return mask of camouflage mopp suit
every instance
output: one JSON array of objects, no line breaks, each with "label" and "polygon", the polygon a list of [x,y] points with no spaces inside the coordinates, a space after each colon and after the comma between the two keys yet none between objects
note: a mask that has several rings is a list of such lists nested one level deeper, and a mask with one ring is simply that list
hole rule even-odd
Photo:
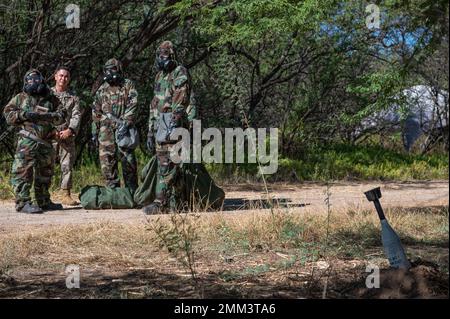
[{"label": "camouflage mopp suit", "polygon": [[[63,207],[51,202],[49,191],[53,174],[54,157],[55,153],[51,142],[55,138],[56,126],[64,122],[65,116],[64,111],[59,108],[59,101],[46,85],[41,73],[36,70],[29,70],[24,77],[24,92],[20,93],[13,97],[5,107],[3,112],[8,124],[20,127],[16,153],[11,172],[11,183],[15,191],[16,210],[32,213],[40,213],[44,209],[58,209]],[[32,205],[31,190],[33,181],[36,205]]]},{"label": "camouflage mopp suit", "polygon": [[159,70],[155,78],[154,91],[154,96],[150,107],[148,144],[154,144],[157,158],[157,179],[155,199],[154,203],[144,208],[145,214],[153,214],[159,211],[178,210],[182,204],[184,199],[179,197],[183,192],[179,177],[180,173],[180,164],[173,163],[170,159],[170,150],[173,144],[161,144],[153,140],[157,129],[156,127],[161,113],[165,113],[172,112],[174,118],[178,118],[179,123],[179,127],[185,127],[188,119],[187,111],[191,100],[191,87],[189,74],[186,68],[176,62],[173,44],[169,41],[164,41],[159,47],[157,53],[157,63]]},{"label": "camouflage mopp suit", "polygon": [[138,94],[132,81],[123,77],[122,65],[117,59],[111,59],[106,62],[104,69],[105,75],[105,81],[100,87],[95,95],[93,115],[93,129],[98,131],[99,153],[102,173],[106,181],[107,186],[113,188],[120,187],[120,180],[118,174],[118,157],[122,164],[123,177],[126,187],[133,191],[137,188],[137,162],[133,150],[121,148],[116,145],[115,137],[117,124],[109,118],[101,117],[100,114],[107,114],[109,113],[131,125],[135,124],[138,109],[137,100]]}]

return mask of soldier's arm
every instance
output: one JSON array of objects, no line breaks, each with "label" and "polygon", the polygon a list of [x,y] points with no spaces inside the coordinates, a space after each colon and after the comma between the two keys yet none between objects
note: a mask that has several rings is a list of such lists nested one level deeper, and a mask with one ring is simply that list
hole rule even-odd
[{"label": "soldier's arm", "polygon": [[189,105],[190,99],[190,86],[189,75],[186,68],[182,66],[180,66],[175,69],[175,72],[173,80],[173,93],[171,101],[171,108],[173,113],[182,111],[186,112]]},{"label": "soldier's arm", "polygon": [[101,120],[101,110],[102,112],[101,105],[102,97],[99,89],[96,93],[94,99],[92,107],[92,119],[95,124]]},{"label": "soldier's arm", "polygon": [[[148,128],[149,132],[151,132],[155,131],[155,127],[157,119],[159,115],[158,104],[158,98],[156,95],[156,90],[154,90],[154,96],[151,102],[149,111]],[[160,71],[156,76],[154,82],[156,86],[157,81],[158,82],[161,75]]]},{"label": "soldier's arm", "polygon": [[128,92],[127,103],[124,115],[123,116],[123,120],[125,120],[129,125],[133,125],[135,122],[138,111],[138,106],[137,102],[138,94],[137,90],[135,88],[134,84],[130,81],[128,85],[129,85]]},{"label": "soldier's arm", "polygon": [[26,120],[24,117],[24,113],[25,113],[20,107],[20,95],[16,95],[16,96],[12,98],[9,102],[4,108],[3,113],[5,118],[8,125],[12,125],[17,126],[21,124]]},{"label": "soldier's arm", "polygon": [[51,101],[53,103],[55,111],[51,121],[53,125],[60,125],[64,123],[65,122],[67,113],[66,112],[62,106],[62,105],[60,101],[56,96],[52,96]]},{"label": "soldier's arm", "polygon": [[82,109],[80,105],[80,102],[79,97],[75,96],[74,101],[71,118],[69,122],[69,129],[71,129],[74,135],[77,135],[79,131],[81,122],[82,112],[83,114]]}]

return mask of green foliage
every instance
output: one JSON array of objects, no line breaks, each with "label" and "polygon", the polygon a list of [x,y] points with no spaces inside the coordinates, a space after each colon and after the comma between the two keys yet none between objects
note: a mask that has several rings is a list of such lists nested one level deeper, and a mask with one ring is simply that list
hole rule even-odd
[{"label": "green foliage", "polygon": [[[362,180],[413,180],[448,179],[449,155],[445,153],[436,153],[424,155],[412,154],[407,154],[401,151],[390,150],[376,145],[360,145],[336,144],[325,147],[312,147],[303,149],[297,158],[280,157],[277,173],[272,176],[267,176],[269,181],[291,180],[299,181]],[[207,167],[214,178],[224,182],[250,182],[258,179],[258,166],[254,164],[237,165],[233,164],[208,164]]]},{"label": "green foliage", "polygon": [[164,221],[159,218],[155,220],[148,220],[150,230],[151,230],[156,234],[158,242],[161,248],[164,248],[184,266],[189,272],[196,284],[198,284],[196,275],[195,254],[194,244],[199,238],[196,229],[196,221],[199,217],[199,215],[190,216],[186,214],[170,214],[170,221]]},{"label": "green foliage", "polygon": [[[226,44],[245,44],[254,45],[270,38],[283,38],[287,33],[298,32],[317,31],[327,12],[335,1],[325,1],[309,0],[305,1],[281,0],[240,0],[236,1],[219,1],[216,5],[204,6],[194,14],[196,25],[194,30],[203,36],[213,39],[210,45],[214,47],[219,47]],[[193,6],[192,0],[178,2],[174,7],[178,12],[185,12]]]},{"label": "green foliage", "polygon": [[[404,89],[406,85],[404,76],[397,70],[388,70],[365,74],[355,79],[355,83],[348,86],[347,92],[355,94],[363,101],[366,101],[365,106],[353,118],[349,118],[348,115],[342,117],[343,120],[360,122],[361,120],[379,110],[384,109],[395,104],[400,105],[404,105],[403,96],[399,96],[399,93]],[[374,96],[378,97],[376,99],[370,98]]]},{"label": "green foliage", "polygon": [[286,176],[295,171],[297,177],[303,180],[319,180],[323,181],[332,180],[413,180],[436,179],[444,179],[448,178],[448,156],[445,154],[420,155],[400,153],[377,146],[353,146],[342,144],[344,145],[335,145],[328,148],[320,148],[305,150],[300,159],[290,159],[284,158],[279,160],[279,175]]},{"label": "green foliage", "polygon": [[10,183],[9,184],[9,179],[7,175],[5,173],[1,172],[0,173],[0,200],[4,200],[14,198],[14,191]]}]

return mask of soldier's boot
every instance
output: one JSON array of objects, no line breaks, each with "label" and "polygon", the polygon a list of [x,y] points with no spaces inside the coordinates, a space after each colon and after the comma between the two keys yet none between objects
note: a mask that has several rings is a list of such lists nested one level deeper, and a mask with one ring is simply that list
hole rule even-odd
[{"label": "soldier's boot", "polygon": [[43,211],[39,206],[31,204],[32,203],[27,202],[24,206],[20,207],[16,207],[16,211],[23,213],[30,214],[42,214],[43,212]]},{"label": "soldier's boot", "polygon": [[71,193],[70,189],[62,189],[60,194],[61,194],[59,199],[61,202],[61,204],[71,206],[75,206],[79,204],[79,202],[75,200],[71,197]]},{"label": "soldier's boot", "polygon": [[154,202],[148,205],[143,208],[143,212],[147,215],[151,215],[162,214],[169,212],[168,211],[167,207],[157,200],[154,201]]},{"label": "soldier's boot", "polygon": [[63,205],[59,203],[55,203],[51,201],[50,201],[46,203],[42,205],[41,204],[41,208],[46,211],[61,210],[63,210]]}]

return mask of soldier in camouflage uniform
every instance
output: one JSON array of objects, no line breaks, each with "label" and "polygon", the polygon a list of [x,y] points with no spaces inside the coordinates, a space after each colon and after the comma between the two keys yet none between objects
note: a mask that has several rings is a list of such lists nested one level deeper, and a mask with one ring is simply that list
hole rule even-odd
[{"label": "soldier in camouflage uniform", "polygon": [[108,187],[120,187],[120,180],[118,174],[118,164],[117,153],[122,163],[123,178],[126,186],[133,192],[137,189],[137,162],[134,154],[134,150],[120,148],[116,145],[115,138],[117,124],[113,121],[104,115],[110,113],[130,126],[134,125],[138,110],[137,100],[138,94],[132,81],[123,77],[122,63],[115,59],[109,59],[104,66],[104,82],[98,90],[95,96],[93,114],[93,124],[98,133],[99,154],[102,172]]},{"label": "soldier in camouflage uniform", "polygon": [[[20,127],[17,149],[11,172],[11,182],[15,191],[16,203],[16,211],[33,214],[41,213],[45,210],[51,210],[62,209],[62,205],[51,202],[50,198],[49,189],[53,172],[54,157],[55,153],[51,143],[56,134],[55,125],[63,124],[65,116],[64,111],[59,108],[59,100],[52,94],[40,72],[36,70],[30,70],[25,74],[23,91],[11,99],[4,109],[4,115],[8,124]],[[33,182],[36,203],[32,204],[30,192]]]},{"label": "soldier in camouflage uniform", "polygon": [[143,212],[148,215],[162,213],[172,210],[176,210],[183,204],[182,191],[183,185],[180,185],[180,180],[181,166],[171,161],[170,156],[170,149],[173,144],[160,144],[155,141],[156,127],[160,113],[172,112],[172,119],[178,123],[172,123],[176,127],[186,127],[183,123],[187,123],[187,115],[186,111],[190,103],[191,88],[189,75],[187,69],[183,66],[178,64],[175,57],[175,53],[173,45],[170,41],[164,41],[158,48],[156,56],[156,61],[159,71],[156,76],[154,88],[154,97],[151,103],[149,121],[149,130],[147,140],[147,147],[152,152],[156,152],[158,168],[155,201],[151,204],[143,208]]},{"label": "soldier in camouflage uniform", "polygon": [[80,127],[82,112],[79,99],[72,90],[70,90],[68,86],[70,81],[70,72],[66,67],[61,67],[56,70],[55,77],[56,85],[52,89],[53,93],[61,101],[61,107],[65,110],[66,116],[65,123],[57,127],[59,134],[58,143],[54,143],[54,147],[61,167],[61,181],[59,193],[62,204],[69,205],[76,205],[79,203],[71,197],[72,179],[72,170],[76,155],[75,138],[79,131]]}]

